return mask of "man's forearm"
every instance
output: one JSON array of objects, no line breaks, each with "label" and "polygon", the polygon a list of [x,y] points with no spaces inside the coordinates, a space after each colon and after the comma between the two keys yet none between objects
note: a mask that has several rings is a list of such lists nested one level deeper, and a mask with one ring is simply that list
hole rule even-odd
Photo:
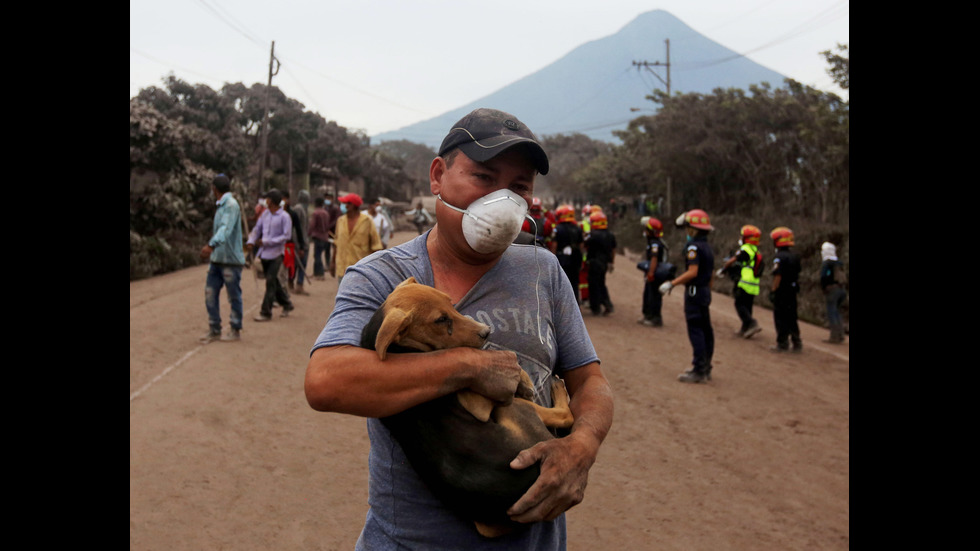
[{"label": "man's forearm", "polygon": [[584,438],[597,452],[609,431],[612,423],[614,407],[611,390],[607,381],[596,363],[573,370],[566,374],[566,381],[571,397],[569,406],[575,419],[571,432],[577,438]]},{"label": "man's forearm", "polygon": [[305,388],[309,405],[315,410],[336,412],[376,418],[388,416],[455,391],[468,388],[497,401],[512,399],[520,378],[516,354],[502,351],[485,351],[473,348],[456,348],[431,352],[400,354],[389,354],[387,360],[381,361],[375,351],[348,345],[318,348],[311,356],[306,375]]}]

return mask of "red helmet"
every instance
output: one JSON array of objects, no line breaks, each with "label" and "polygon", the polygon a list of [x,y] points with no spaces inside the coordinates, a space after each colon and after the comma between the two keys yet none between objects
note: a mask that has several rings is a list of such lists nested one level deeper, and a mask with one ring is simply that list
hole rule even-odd
[{"label": "red helmet", "polygon": [[662,223],[658,219],[653,217],[649,217],[646,221],[644,225],[645,229],[651,232],[656,237],[663,237],[663,227]]},{"label": "red helmet", "polygon": [[531,211],[535,211],[540,212],[542,208],[542,204],[541,199],[537,197],[533,197],[532,200],[531,205],[529,209]]},{"label": "red helmet", "polygon": [[770,236],[773,240],[777,248],[781,247],[794,246],[794,235],[791,229],[787,227],[777,227],[770,232]]},{"label": "red helmet", "polygon": [[600,211],[592,213],[589,218],[592,229],[606,229],[608,226],[608,221],[606,215]]},{"label": "red helmet", "polygon": [[761,230],[757,227],[753,225],[744,225],[740,231],[740,235],[744,244],[748,244],[759,245],[761,237]]},{"label": "red helmet", "polygon": [[711,231],[715,229],[710,223],[708,215],[706,212],[700,209],[693,209],[684,213],[684,221],[687,225],[698,229]]},{"label": "red helmet", "polygon": [[575,222],[575,212],[574,208],[566,204],[558,207],[555,212],[556,217],[559,222]]}]

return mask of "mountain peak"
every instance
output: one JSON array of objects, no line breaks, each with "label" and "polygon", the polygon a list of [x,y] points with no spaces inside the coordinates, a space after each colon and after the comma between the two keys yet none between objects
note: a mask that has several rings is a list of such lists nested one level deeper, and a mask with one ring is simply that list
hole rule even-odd
[{"label": "mountain peak", "polygon": [[540,137],[557,134],[583,133],[595,139],[616,142],[612,130],[623,129],[635,115],[629,110],[636,107],[652,109],[656,106],[645,99],[656,88],[663,90],[667,74],[665,65],[656,66],[655,74],[650,73],[650,68],[636,66],[633,62],[667,63],[665,40],[670,40],[670,71],[671,93],[684,92],[710,93],[716,88],[743,88],[765,81],[778,87],[785,77],[743,57],[696,32],[666,10],[655,9],[640,14],[614,34],[582,44],[555,62],[484,97],[434,118],[373,137],[374,142],[403,139],[437,148],[449,127],[462,116],[478,107],[489,106],[515,114]]}]

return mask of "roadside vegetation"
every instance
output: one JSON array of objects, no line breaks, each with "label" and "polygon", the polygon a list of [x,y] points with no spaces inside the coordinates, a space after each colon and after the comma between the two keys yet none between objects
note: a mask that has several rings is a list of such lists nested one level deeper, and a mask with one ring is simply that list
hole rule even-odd
[{"label": "roadside vegetation", "polygon": [[[776,226],[789,226],[796,234],[796,249],[803,259],[800,319],[818,323],[823,320],[823,300],[818,286],[819,249],[823,240],[834,243],[845,266],[849,266],[849,101],[788,79],[778,88],[764,82],[742,89],[716,89],[710,94],[653,92],[649,113],[634,118],[626,129],[615,133],[620,143],[599,142],[580,134],[540,136],[554,167],[536,191],[552,203],[599,204],[613,214],[610,226],[627,250],[642,251],[639,218],[650,213],[664,221],[667,242],[676,257],[684,244],[682,234],[672,230],[673,218],[692,207],[707,210],[717,230],[710,239],[719,261],[737,247],[738,231],[743,224],[757,225],[763,232],[762,249],[769,262],[774,254],[767,233]],[[435,152],[425,145],[402,141],[372,145],[366,135],[328,121],[272,86],[227,84],[218,90],[167,76],[162,87],[148,87],[131,99],[130,280],[151,276],[198,264],[197,252],[210,233],[214,205],[209,182],[220,171],[232,176],[233,190],[247,212],[262,191],[275,186],[288,192],[338,187],[357,180],[366,194],[405,202],[428,189],[427,168]],[[849,61],[846,44],[821,53],[828,62],[828,72],[842,89],[849,89]],[[639,207],[647,197],[660,206],[654,213]],[[715,290],[730,292],[731,285],[721,281]],[[755,304],[769,306],[764,292]],[[762,288],[772,279],[768,265]],[[264,141],[262,133],[263,120],[269,120]]]}]

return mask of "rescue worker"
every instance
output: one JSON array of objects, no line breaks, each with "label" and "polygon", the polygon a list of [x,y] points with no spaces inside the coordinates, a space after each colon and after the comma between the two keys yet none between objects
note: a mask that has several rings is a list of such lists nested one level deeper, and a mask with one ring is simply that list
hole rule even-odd
[{"label": "rescue worker", "polygon": [[774,322],[777,335],[777,344],[769,350],[776,352],[802,352],[802,346],[797,315],[797,295],[799,291],[798,279],[801,267],[800,256],[790,249],[794,244],[794,235],[791,229],[784,227],[777,227],[769,234],[776,248],[773,267],[773,279],[769,297],[773,305]]},{"label": "rescue worker", "polygon": [[606,274],[613,271],[616,245],[615,235],[608,230],[608,221],[606,215],[600,211],[590,215],[591,231],[584,236],[588,267],[589,306],[593,315],[609,315],[615,310],[606,285]]},{"label": "rescue worker", "polygon": [[534,239],[536,244],[541,246],[545,246],[545,239],[548,234],[545,233],[546,227],[546,219],[542,210],[542,204],[541,199],[533,196],[531,204],[528,210],[528,216],[533,220],[531,231],[534,235]]},{"label": "rescue worker", "polygon": [[668,249],[661,239],[663,235],[663,226],[661,221],[653,217],[644,217],[641,221],[647,243],[645,252],[649,267],[644,275],[644,285],[642,305],[643,316],[638,322],[647,326],[659,327],[663,326],[662,317],[662,296],[657,288],[665,281],[656,277],[657,268],[665,263],[668,257]]},{"label": "rescue worker", "polygon": [[846,289],[847,278],[844,269],[843,263],[838,259],[836,246],[829,242],[824,242],[821,247],[822,264],[820,270],[820,285],[825,297],[827,317],[830,330],[830,337],[822,342],[837,344],[844,342],[844,327],[840,311],[842,305],[847,296]]},{"label": "rescue worker", "polygon": [[568,278],[577,302],[579,299],[579,275],[582,265],[582,259],[584,252],[582,231],[576,221],[574,208],[568,205],[561,205],[556,210],[557,223],[552,233],[552,237],[548,245],[551,252],[555,254],[562,269]]},{"label": "rescue worker", "polygon": [[700,209],[693,209],[682,214],[675,220],[675,227],[684,228],[687,234],[687,243],[684,254],[687,270],[679,276],[662,284],[659,288],[661,295],[669,294],[672,288],[681,284],[685,285],[684,310],[688,335],[693,351],[692,368],[679,375],[678,380],[687,383],[699,383],[711,380],[712,360],[714,348],[714,336],[710,318],[711,289],[714,273],[714,254],[707,240],[708,233],[714,230],[706,212]]},{"label": "rescue worker", "polygon": [[734,303],[736,312],[742,323],[740,328],[734,335],[748,339],[763,329],[752,316],[755,297],[759,295],[762,269],[762,256],[758,251],[761,238],[761,230],[753,225],[745,225],[740,230],[739,251],[726,261],[720,272],[723,272],[734,265],[738,267],[738,276],[734,293]]}]

